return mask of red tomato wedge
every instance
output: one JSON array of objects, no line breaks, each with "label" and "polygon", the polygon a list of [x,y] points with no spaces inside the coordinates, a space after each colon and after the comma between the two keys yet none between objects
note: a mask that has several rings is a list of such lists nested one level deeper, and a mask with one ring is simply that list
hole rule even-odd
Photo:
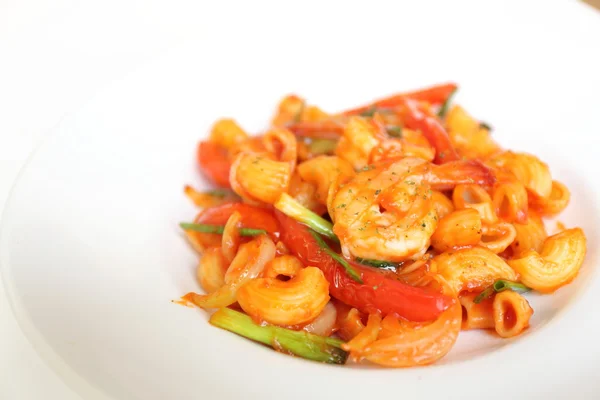
[{"label": "red tomato wedge", "polygon": [[199,143],[197,154],[198,161],[203,173],[215,184],[221,187],[228,188],[230,187],[229,178],[229,172],[231,164],[228,159],[226,150],[220,146],[211,142],[204,141]]},{"label": "red tomato wedge", "polygon": [[241,224],[243,228],[247,228],[262,229],[268,232],[271,236],[275,238],[279,236],[279,223],[272,210],[237,202],[235,203],[229,203],[214,207],[208,208],[199,214],[195,221],[197,223],[213,225],[225,225],[230,216],[236,211],[240,213],[241,217]]},{"label": "red tomato wedge", "polygon": [[380,312],[384,315],[395,314],[408,320],[420,322],[433,320],[454,303],[454,299],[450,297],[425,288],[414,287],[388,277],[370,268],[355,265],[353,266],[361,276],[363,283],[359,283],[350,278],[340,264],[322,250],[312,236],[307,227],[276,210],[276,215],[281,227],[281,240],[293,254],[297,256],[306,266],[314,266],[320,269],[330,284],[330,294],[337,299],[363,312],[370,313]]},{"label": "red tomato wedge", "polygon": [[434,116],[430,115],[420,107],[418,103],[411,99],[404,98],[400,100],[399,104],[403,106],[402,117],[406,126],[410,129],[421,131],[424,136],[435,149],[436,153],[434,163],[439,164],[459,160],[460,158],[453,145],[448,134],[443,126]]}]

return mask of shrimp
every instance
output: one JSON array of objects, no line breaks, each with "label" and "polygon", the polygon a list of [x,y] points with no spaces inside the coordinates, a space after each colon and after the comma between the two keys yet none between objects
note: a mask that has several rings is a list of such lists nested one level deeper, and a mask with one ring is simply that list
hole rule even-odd
[{"label": "shrimp", "polygon": [[358,257],[370,259],[384,259],[390,261],[403,261],[409,259],[417,259],[425,253],[430,243],[430,238],[437,226],[438,216],[432,198],[433,190],[448,190],[459,184],[470,183],[489,186],[496,182],[491,170],[478,161],[456,161],[441,165],[434,165],[422,159],[408,157],[399,161],[387,164],[366,167],[338,190],[333,200],[332,207],[335,233],[340,239],[342,251],[346,257]]}]

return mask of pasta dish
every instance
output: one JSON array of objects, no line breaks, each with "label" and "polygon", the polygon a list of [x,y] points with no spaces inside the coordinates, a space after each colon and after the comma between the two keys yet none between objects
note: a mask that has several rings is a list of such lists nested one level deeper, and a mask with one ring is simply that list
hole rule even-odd
[{"label": "pasta dish", "polygon": [[251,137],[234,119],[224,118],[213,125],[208,139],[199,143],[196,156],[202,173],[216,188],[204,193],[186,185],[185,193],[200,210],[193,221],[180,223],[186,237],[201,255],[197,269],[197,279],[204,293],[189,292],[183,299],[211,313],[210,324],[292,355],[315,361],[337,364],[364,362],[389,367],[408,367],[434,363],[450,351],[462,330],[486,329],[503,338],[515,337],[528,329],[533,312],[525,292],[551,293],[575,279],[586,255],[586,236],[580,228],[558,227],[552,235],[545,229],[544,218],[556,216],[569,204],[570,192],[564,184],[553,179],[548,165],[533,154],[502,149],[491,134],[492,128],[451,101],[457,85],[448,83],[382,98],[359,107],[331,114],[295,95],[288,95],[279,102],[268,129]]}]

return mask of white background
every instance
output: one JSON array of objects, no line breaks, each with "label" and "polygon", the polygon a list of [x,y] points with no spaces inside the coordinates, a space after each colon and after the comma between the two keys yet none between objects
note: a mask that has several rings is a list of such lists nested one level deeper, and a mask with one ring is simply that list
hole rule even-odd
[{"label": "white background", "polygon": [[[70,0],[0,0],[0,205],[3,206],[9,190],[21,166],[39,139],[66,114],[75,110],[101,88],[126,74],[179,41],[193,29],[197,35],[203,14],[182,12],[190,3],[170,1],[167,8],[164,3],[149,1],[116,1],[86,2]],[[78,398],[41,360],[22,334],[5,299],[4,290],[0,284],[0,398],[8,400],[49,399],[69,400]]]},{"label": "white background", "polygon": [[[9,190],[22,164],[40,138],[66,114],[75,110],[101,88],[133,71],[138,66],[153,58],[190,34],[201,35],[219,34],[220,25],[216,21],[226,21],[227,13],[235,10],[219,2],[220,11],[207,9],[202,2],[174,1],[167,2],[123,0],[119,1],[85,2],[71,0],[0,0],[0,205],[3,205]],[[0,399],[61,399],[68,400],[77,398],[39,358],[21,333],[13,318],[0,284]],[[596,11],[574,1],[556,1],[556,3],[529,2],[523,5],[524,10],[538,7],[541,13],[560,13],[567,9],[576,8],[566,15],[587,18]],[[308,6],[308,1],[294,6]],[[568,7],[563,3],[574,3]]]}]

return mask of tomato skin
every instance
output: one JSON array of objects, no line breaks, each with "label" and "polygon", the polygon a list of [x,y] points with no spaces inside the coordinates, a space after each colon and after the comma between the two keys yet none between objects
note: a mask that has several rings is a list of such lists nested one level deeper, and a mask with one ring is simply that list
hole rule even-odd
[{"label": "tomato skin", "polygon": [[344,129],[344,125],[334,120],[325,120],[327,121],[305,122],[295,122],[288,125],[287,128],[296,135],[301,137],[331,139],[338,139],[343,135]]},{"label": "tomato skin", "polygon": [[228,155],[226,149],[214,143],[207,141],[199,142],[197,153],[198,162],[204,175],[205,175],[215,184],[226,189],[230,187],[229,178],[229,172],[231,165],[228,159]]},{"label": "tomato skin", "polygon": [[427,102],[433,105],[441,104],[445,102],[452,94],[457,88],[457,85],[454,83],[446,83],[415,91],[405,94],[404,98],[409,98],[416,101],[422,101]]},{"label": "tomato skin", "polygon": [[361,274],[363,284],[358,283],[348,276],[342,266],[320,248],[306,227],[276,210],[276,215],[281,227],[281,235],[280,239],[292,253],[298,257],[306,266],[314,266],[320,268],[330,284],[330,294],[339,300],[366,313],[373,313],[380,312],[384,315],[395,314],[408,320],[417,322],[434,320],[456,301],[450,297],[427,289],[414,287],[390,278],[370,268],[356,265],[352,266]]},{"label": "tomato skin", "polygon": [[427,102],[433,105],[443,104],[456,89],[457,85],[453,83],[446,83],[410,92],[398,94],[376,101],[372,104],[345,111],[344,115],[352,115],[359,114],[366,111],[370,108],[374,106],[382,108],[391,108],[399,106],[406,99],[410,99],[416,101],[422,101]]},{"label": "tomato skin", "polygon": [[200,223],[212,225],[225,225],[230,216],[236,211],[240,213],[241,217],[241,227],[246,228],[262,229],[268,232],[271,236],[275,238],[279,236],[279,222],[275,217],[272,210],[238,202],[234,202],[224,204],[219,206],[208,208],[199,214],[195,221],[196,223]]},{"label": "tomato skin", "polygon": [[460,158],[453,145],[448,134],[445,129],[435,116],[431,115],[414,101],[410,99],[402,99],[401,104],[403,106],[403,119],[406,125],[409,129],[418,130],[423,134],[436,151],[434,162],[436,165],[459,160]]}]

